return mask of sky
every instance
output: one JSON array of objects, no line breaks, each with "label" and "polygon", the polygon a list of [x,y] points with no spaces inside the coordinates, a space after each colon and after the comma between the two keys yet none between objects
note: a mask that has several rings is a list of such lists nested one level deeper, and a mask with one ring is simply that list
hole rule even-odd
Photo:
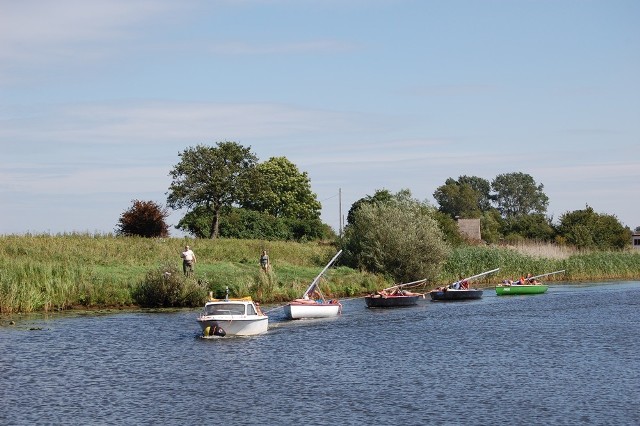
[{"label": "sky", "polygon": [[[182,0],[23,0],[0,0],[0,234],[51,233],[111,233],[134,199],[166,204],[171,172],[186,148],[231,140],[251,149],[261,161],[284,156],[309,176],[311,188],[322,205],[321,219],[337,231],[353,202],[379,191],[409,189],[415,198],[437,206],[432,193],[448,179],[474,175],[490,181],[502,173],[529,173],[549,198],[548,214],[557,222],[562,214],[590,206],[598,213],[615,215],[625,227],[640,226],[640,4],[637,0]],[[173,228],[186,211],[172,211],[167,220],[175,237],[184,235]]]}]

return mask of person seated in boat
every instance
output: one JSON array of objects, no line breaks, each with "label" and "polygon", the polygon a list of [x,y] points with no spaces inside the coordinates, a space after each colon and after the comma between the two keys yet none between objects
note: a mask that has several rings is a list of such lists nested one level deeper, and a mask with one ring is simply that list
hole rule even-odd
[{"label": "person seated in boat", "polygon": [[512,284],[515,285],[520,285],[525,284],[525,280],[524,276],[521,276],[519,279],[519,280],[513,282]]},{"label": "person seated in boat", "polygon": [[539,284],[539,281],[533,277],[531,273],[528,273],[526,278],[526,282],[529,284]]},{"label": "person seated in boat", "polygon": [[262,315],[260,316],[264,315],[262,311],[261,312],[260,304],[257,302],[255,302],[256,312],[257,310],[257,315]]},{"label": "person seated in boat", "polygon": [[375,292],[374,297],[387,297],[388,295],[387,291],[383,290],[380,290]]},{"label": "person seated in boat", "polygon": [[462,280],[464,281],[460,282],[460,289],[469,289],[469,284],[467,280]]},{"label": "person seated in boat", "polygon": [[311,292],[309,296],[311,300],[317,301],[322,298],[318,290],[319,289],[314,288],[312,292]]}]

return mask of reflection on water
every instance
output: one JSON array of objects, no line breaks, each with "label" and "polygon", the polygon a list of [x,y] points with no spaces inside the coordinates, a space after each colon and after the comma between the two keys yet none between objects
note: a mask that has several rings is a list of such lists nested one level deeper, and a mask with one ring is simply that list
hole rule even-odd
[{"label": "reflection on water", "polygon": [[552,286],[544,295],[498,297],[488,289],[481,300],[458,303],[436,303],[425,300],[416,307],[386,310],[367,309],[363,299],[346,300],[341,318],[287,322],[279,309],[271,311],[268,334],[242,338],[201,339],[196,310],[61,317],[28,321],[0,328],[0,424],[217,424],[403,424],[583,424],[640,424],[640,358],[640,336],[637,326],[640,303],[640,281],[613,284]]}]

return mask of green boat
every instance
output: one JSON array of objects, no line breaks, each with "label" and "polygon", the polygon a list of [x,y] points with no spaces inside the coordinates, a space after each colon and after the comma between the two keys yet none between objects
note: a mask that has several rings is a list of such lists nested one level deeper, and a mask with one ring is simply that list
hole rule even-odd
[{"label": "green boat", "polygon": [[534,276],[527,275],[527,278],[521,278],[520,280],[513,282],[509,280],[505,280],[502,284],[499,284],[495,287],[497,295],[512,295],[535,294],[541,294],[547,292],[548,286],[537,281],[537,278],[543,277],[564,272],[566,270],[561,270]]},{"label": "green boat", "polygon": [[547,291],[549,285],[541,284],[520,284],[516,285],[497,285],[495,289],[497,295],[512,295],[535,294],[541,294]]}]

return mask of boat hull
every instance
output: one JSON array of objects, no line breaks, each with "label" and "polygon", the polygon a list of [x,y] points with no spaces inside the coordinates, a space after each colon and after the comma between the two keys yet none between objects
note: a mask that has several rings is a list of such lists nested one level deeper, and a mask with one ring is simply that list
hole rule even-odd
[{"label": "boat hull", "polygon": [[433,290],[430,292],[430,296],[433,301],[452,301],[471,300],[480,299],[483,294],[483,290],[473,289],[447,289],[445,290]]},{"label": "boat hull", "polygon": [[548,285],[540,284],[526,284],[522,285],[512,285],[496,286],[496,295],[514,295],[537,294],[541,294],[546,292],[548,288]]},{"label": "boat hull", "polygon": [[205,337],[212,336],[248,336],[266,333],[268,329],[268,316],[258,316],[251,318],[222,318],[214,316],[204,316],[197,319]]},{"label": "boat hull", "polygon": [[284,310],[285,316],[289,319],[304,319],[327,318],[334,317],[340,314],[341,310],[341,304],[337,302],[329,303],[319,303],[311,301],[301,301],[299,302],[295,301],[285,305]]},{"label": "boat hull", "polygon": [[418,299],[424,297],[421,295],[416,295],[406,296],[391,296],[381,297],[369,296],[365,297],[366,306],[369,308],[385,308],[402,307],[413,306],[418,303]]}]

